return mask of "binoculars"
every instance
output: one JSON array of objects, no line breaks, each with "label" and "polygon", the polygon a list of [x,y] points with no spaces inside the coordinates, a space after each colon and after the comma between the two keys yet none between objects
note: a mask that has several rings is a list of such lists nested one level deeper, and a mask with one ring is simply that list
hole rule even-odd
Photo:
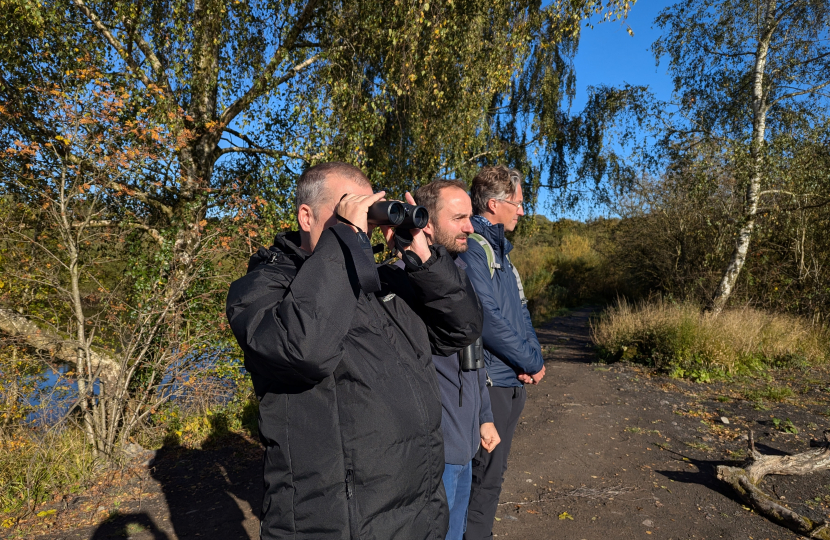
[{"label": "binoculars", "polygon": [[475,342],[460,350],[458,353],[460,363],[462,371],[471,371],[479,369],[483,369],[485,365],[483,357],[483,346],[482,339],[480,336]]},{"label": "binoculars", "polygon": [[372,204],[369,209],[367,216],[369,224],[375,226],[391,226],[402,229],[422,229],[428,224],[429,216],[427,209],[422,206],[412,205],[396,201],[383,201]]}]

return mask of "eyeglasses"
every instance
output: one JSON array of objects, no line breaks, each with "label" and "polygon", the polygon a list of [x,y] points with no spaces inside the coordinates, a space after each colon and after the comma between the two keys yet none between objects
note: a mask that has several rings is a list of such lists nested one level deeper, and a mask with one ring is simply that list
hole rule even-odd
[{"label": "eyeglasses", "polygon": [[517,209],[522,206],[523,202],[516,202],[505,199],[493,199],[501,202],[505,202],[512,205]]}]

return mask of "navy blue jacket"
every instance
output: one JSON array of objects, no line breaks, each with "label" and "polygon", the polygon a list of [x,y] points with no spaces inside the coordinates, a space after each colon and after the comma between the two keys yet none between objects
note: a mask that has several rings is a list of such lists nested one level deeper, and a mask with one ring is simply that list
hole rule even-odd
[{"label": "navy blue jacket", "polygon": [[521,301],[517,284],[508,255],[514,246],[505,238],[503,224],[493,225],[482,216],[474,216],[471,221],[476,232],[485,238],[493,248],[495,260],[501,267],[496,269],[492,279],[484,248],[472,239],[468,240],[468,250],[460,256],[467,265],[466,272],[472,282],[483,308],[484,324],[482,333],[485,362],[494,387],[517,387],[522,385],[516,375],[520,373],[536,374],[544,365],[540,344],[532,326],[530,315],[526,307]]},{"label": "navy blue jacket", "polygon": [[441,428],[444,441],[445,463],[456,465],[467,465],[478,450],[480,443],[480,424],[494,422],[490,404],[489,392],[486,387],[486,374],[484,369],[473,371],[461,371],[456,353],[448,357],[432,356],[438,377],[438,385],[441,393],[442,409],[442,417]]}]

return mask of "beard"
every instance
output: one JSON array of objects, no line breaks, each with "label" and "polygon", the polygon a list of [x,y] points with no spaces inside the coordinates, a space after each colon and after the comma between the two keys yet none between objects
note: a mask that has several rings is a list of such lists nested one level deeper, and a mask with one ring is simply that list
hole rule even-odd
[{"label": "beard", "polygon": [[451,255],[456,255],[467,251],[468,247],[466,234],[460,234],[460,235],[449,233],[440,229],[436,228],[435,235],[435,243],[444,246]]}]

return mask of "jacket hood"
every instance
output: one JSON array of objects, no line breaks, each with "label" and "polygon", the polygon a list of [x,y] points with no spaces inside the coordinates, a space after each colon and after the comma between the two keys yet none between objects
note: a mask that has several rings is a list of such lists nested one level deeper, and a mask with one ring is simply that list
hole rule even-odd
[{"label": "jacket hood", "polygon": [[505,238],[504,224],[492,224],[484,217],[477,215],[470,220],[476,233],[484,237],[490,244],[494,251],[498,254],[500,258],[512,251],[513,247],[511,242]]}]

